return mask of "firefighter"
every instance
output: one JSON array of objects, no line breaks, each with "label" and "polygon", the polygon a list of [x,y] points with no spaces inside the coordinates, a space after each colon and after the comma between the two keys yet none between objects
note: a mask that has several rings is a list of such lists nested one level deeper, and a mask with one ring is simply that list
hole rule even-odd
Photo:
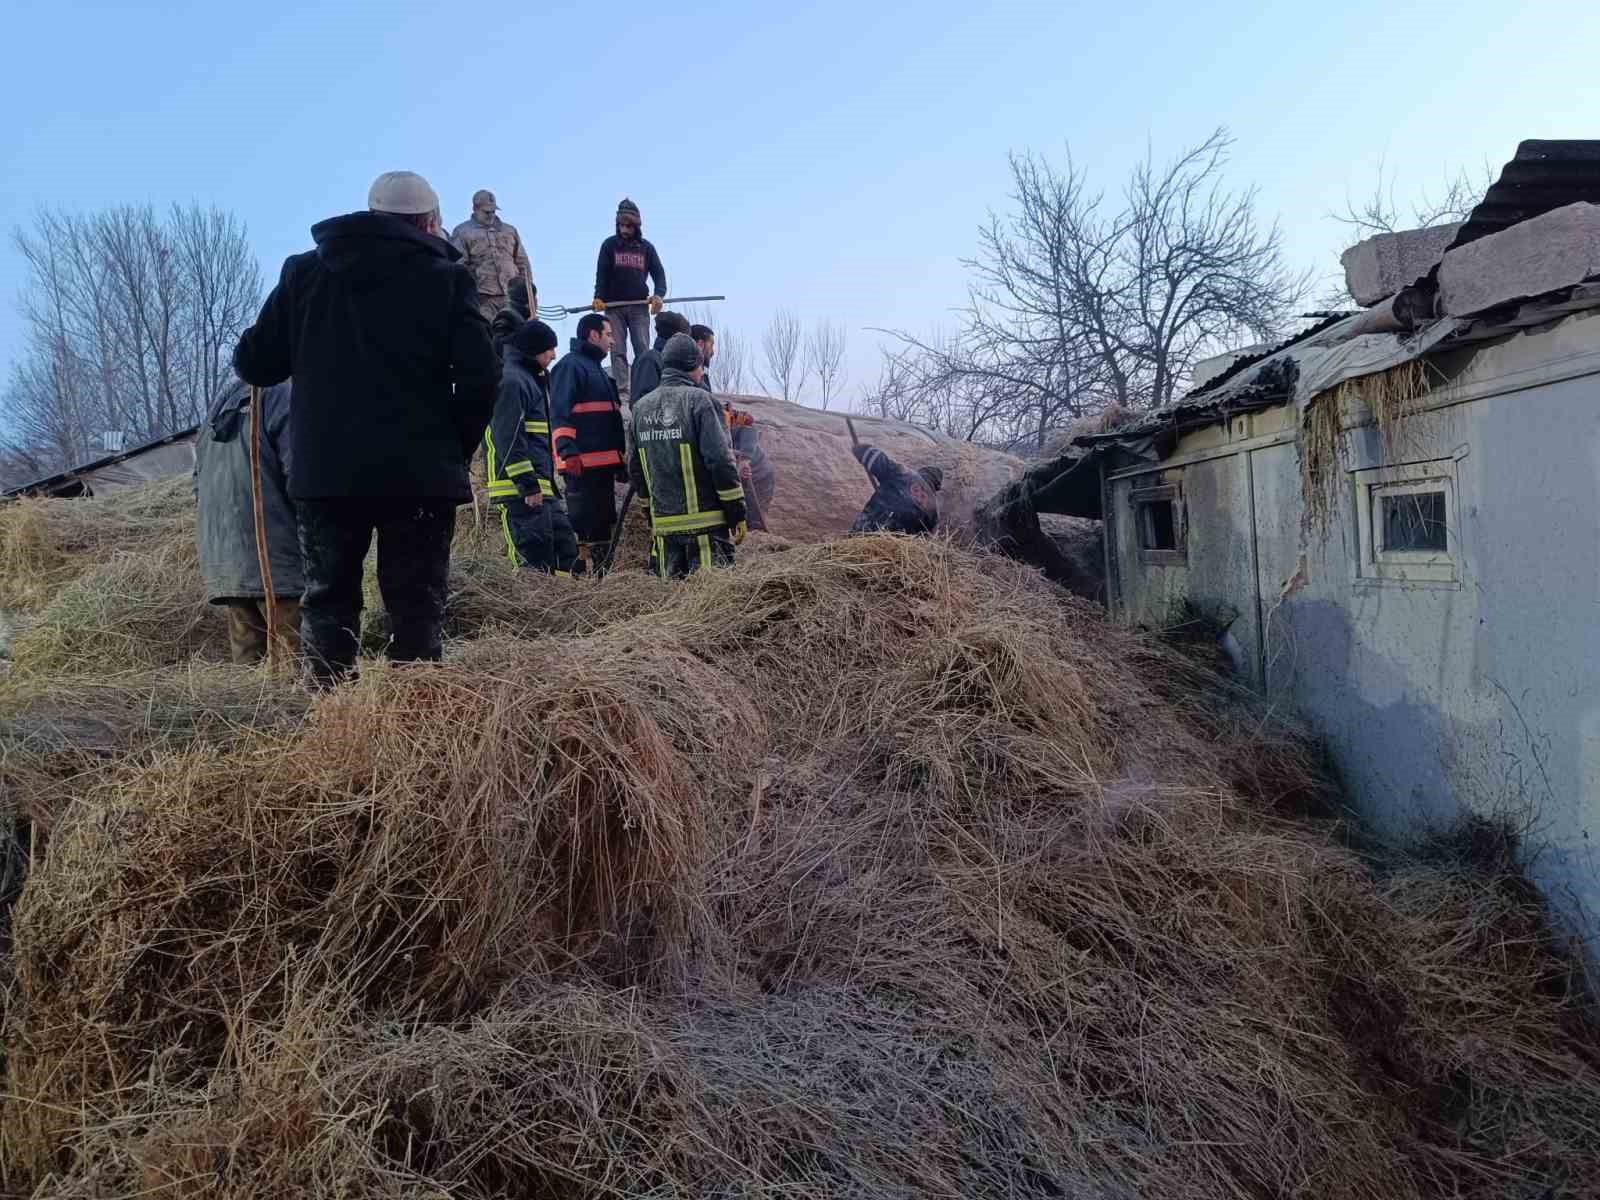
[{"label": "firefighter", "polygon": [[858,443],[852,451],[874,481],[875,491],[850,529],[852,533],[880,531],[916,534],[932,532],[938,519],[937,495],[942,485],[942,470],[936,466],[928,466],[916,471],[907,470],[878,448]]},{"label": "firefighter", "polygon": [[634,452],[629,466],[632,484],[650,504],[653,544],[652,559],[659,574],[668,578],[682,578],[701,567],[732,565],[735,548],[747,534],[745,496],[727,436],[724,418],[715,399],[699,386],[704,369],[699,349],[687,334],[675,334],[661,351],[663,371],[660,386],[635,404],[632,413]]},{"label": "firefighter", "polygon": [[615,483],[624,466],[625,438],[617,387],[602,365],[612,346],[612,331],[605,317],[594,312],[581,317],[569,351],[551,371],[550,406],[556,471],[564,476],[568,509],[579,547],[580,569],[602,572],[608,567],[609,550],[616,518]]},{"label": "firefighter", "polygon": [[502,375],[493,417],[485,436],[488,495],[498,508],[509,559],[516,565],[562,576],[571,575],[577,556],[577,542],[562,498],[555,485],[556,475],[551,447],[548,404],[549,366],[555,357],[558,340],[555,331],[541,321],[527,321],[506,341]]}]

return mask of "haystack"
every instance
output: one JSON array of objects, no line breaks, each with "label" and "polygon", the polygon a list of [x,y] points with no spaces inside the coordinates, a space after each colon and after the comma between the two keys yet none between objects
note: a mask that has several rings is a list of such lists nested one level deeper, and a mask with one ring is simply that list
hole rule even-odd
[{"label": "haystack", "polygon": [[1482,1197],[1583,1194],[1600,1175],[1600,1060],[1535,901],[1507,874],[1410,861],[1381,871],[1343,848],[1333,793],[1303,741],[1190,660],[1063,595],[1026,570],[937,541],[874,537],[769,552],[650,597],[618,591],[620,610],[546,636],[484,636],[453,644],[444,667],[369,668],[358,684],[240,738],[175,745],[81,787],[18,903],[0,1132],[0,1185],[38,1196],[1146,1196]]},{"label": "haystack", "polygon": [[[795,542],[818,541],[845,534],[871,493],[871,484],[851,453],[851,443],[842,412],[822,411],[766,397],[737,395],[729,398],[756,418],[763,445],[778,471],[777,491],[768,518],[769,531]],[[939,434],[902,422],[849,413],[861,439],[879,447],[907,468],[937,465],[945,472],[940,500],[942,526],[958,529],[970,521],[973,509],[1022,473],[1024,463],[1010,455]]]}]

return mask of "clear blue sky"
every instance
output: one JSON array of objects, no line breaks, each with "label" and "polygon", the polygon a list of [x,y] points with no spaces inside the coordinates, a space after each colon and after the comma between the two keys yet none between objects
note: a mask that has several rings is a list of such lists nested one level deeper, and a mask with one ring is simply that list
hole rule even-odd
[{"label": "clear blue sky", "polygon": [[[1230,178],[1259,186],[1264,214],[1282,219],[1291,260],[1330,273],[1347,235],[1325,213],[1368,187],[1381,160],[1399,177],[1402,196],[1466,165],[1504,162],[1521,138],[1600,136],[1600,6],[1575,0],[1202,4],[1187,0],[871,3],[754,4],[701,0],[669,18],[658,4],[261,3],[252,5],[11,0],[3,20],[8,60],[0,78],[0,226],[9,231],[46,203],[88,209],[121,202],[213,202],[242,216],[270,279],[285,255],[308,247],[311,223],[364,205],[369,180],[383,169],[417,169],[435,184],[449,225],[467,217],[474,188],[491,187],[530,248],[543,300],[571,304],[589,298],[596,249],[623,194],[638,201],[677,291],[727,293],[716,319],[754,338],[778,304],[848,325],[854,386],[876,372],[871,325],[928,329],[960,302],[977,224],[1006,197],[1008,150],[1058,151],[1064,144],[1111,189],[1149,143],[1162,158],[1225,123],[1238,139]],[[0,253],[0,363],[17,353],[21,263],[8,243]]]}]

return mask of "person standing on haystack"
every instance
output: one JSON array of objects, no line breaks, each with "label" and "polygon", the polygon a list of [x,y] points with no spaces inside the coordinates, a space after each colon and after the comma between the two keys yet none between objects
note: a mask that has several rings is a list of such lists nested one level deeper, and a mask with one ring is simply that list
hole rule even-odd
[{"label": "person standing on haystack", "polygon": [[660,351],[674,334],[689,332],[691,327],[687,319],[677,312],[664,311],[657,314],[654,321],[656,336],[655,345],[638,356],[632,367],[629,394],[635,401],[659,386],[662,371]]},{"label": "person standing on haystack", "polygon": [[727,438],[722,414],[714,398],[700,387],[703,365],[698,348],[687,334],[673,335],[661,352],[663,372],[660,386],[637,401],[632,410],[634,452],[628,468],[635,492],[649,501],[653,542],[652,560],[659,575],[680,579],[703,567],[731,565],[747,530],[744,492]]},{"label": "person standing on haystack", "polygon": [[472,216],[452,229],[449,240],[461,253],[476,282],[482,311],[486,320],[492,320],[508,303],[510,281],[519,277],[532,286],[531,265],[517,229],[500,218],[494,193],[484,188],[474,194]]},{"label": "person standing on haystack", "polygon": [[[644,353],[649,344],[649,318],[659,313],[666,293],[665,271],[654,245],[642,237],[642,220],[639,208],[631,199],[623,198],[615,215],[615,233],[603,241],[598,257],[593,306],[594,312],[605,312],[610,321],[613,337],[610,366],[612,378],[623,401],[628,401],[631,382],[627,343],[631,335],[635,357]],[[619,301],[648,301],[607,309],[608,303]]]},{"label": "person standing on haystack", "polygon": [[943,472],[938,466],[927,466],[915,471],[905,469],[884,452],[870,445],[856,444],[852,451],[873,480],[875,491],[850,529],[853,534],[875,531],[920,534],[932,532],[937,527],[938,515],[937,495],[942,486]]},{"label": "person standing on haystack", "polygon": [[266,388],[292,378],[289,493],[294,499],[306,580],[301,615],[302,638],[315,683],[328,686],[353,670],[357,653],[364,563],[376,530],[378,581],[392,631],[387,657],[397,661],[439,660],[449,560],[457,506],[472,500],[467,467],[493,410],[500,372],[475,284],[456,247],[439,237],[438,199],[426,180],[411,172],[387,172],[372,183],[366,210],[324,220],[312,228],[315,250],[288,258],[254,325],[242,334],[232,357],[235,370],[245,382]]},{"label": "person standing on haystack", "polygon": [[616,519],[615,483],[624,468],[625,434],[617,387],[602,365],[612,345],[612,331],[604,316],[591,312],[580,319],[568,353],[555,365],[550,377],[550,415],[556,471],[564,477],[568,508],[579,546],[580,569],[603,573],[609,566],[609,551]]},{"label": "person standing on haystack", "polygon": [[[220,395],[198,432],[192,486],[197,503],[197,550],[208,602],[225,608],[232,662],[247,665],[265,659],[268,646],[268,617],[256,537],[250,449],[255,414],[251,408],[249,387],[239,380]],[[295,508],[287,487],[292,453],[289,436],[290,383],[282,383],[260,392],[262,431],[260,455],[263,516],[274,595],[274,620],[280,644],[292,658],[299,656],[300,597],[305,584]]]},{"label": "person standing on haystack", "polygon": [[547,369],[555,357],[558,340],[553,328],[539,321],[528,321],[506,342],[501,380],[494,415],[485,436],[488,495],[499,510],[508,556],[515,565],[564,577],[571,574],[577,558],[577,542],[562,498],[557,490],[550,435]]}]

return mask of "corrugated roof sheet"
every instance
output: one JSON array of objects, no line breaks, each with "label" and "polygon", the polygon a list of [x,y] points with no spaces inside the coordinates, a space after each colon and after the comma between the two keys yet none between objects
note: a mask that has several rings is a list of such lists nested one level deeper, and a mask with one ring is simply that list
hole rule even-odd
[{"label": "corrugated roof sheet", "polygon": [[1600,140],[1529,140],[1521,142],[1513,159],[1504,165],[1499,178],[1489,189],[1458,232],[1451,247],[1463,245],[1536,216],[1576,202],[1600,203]]}]

